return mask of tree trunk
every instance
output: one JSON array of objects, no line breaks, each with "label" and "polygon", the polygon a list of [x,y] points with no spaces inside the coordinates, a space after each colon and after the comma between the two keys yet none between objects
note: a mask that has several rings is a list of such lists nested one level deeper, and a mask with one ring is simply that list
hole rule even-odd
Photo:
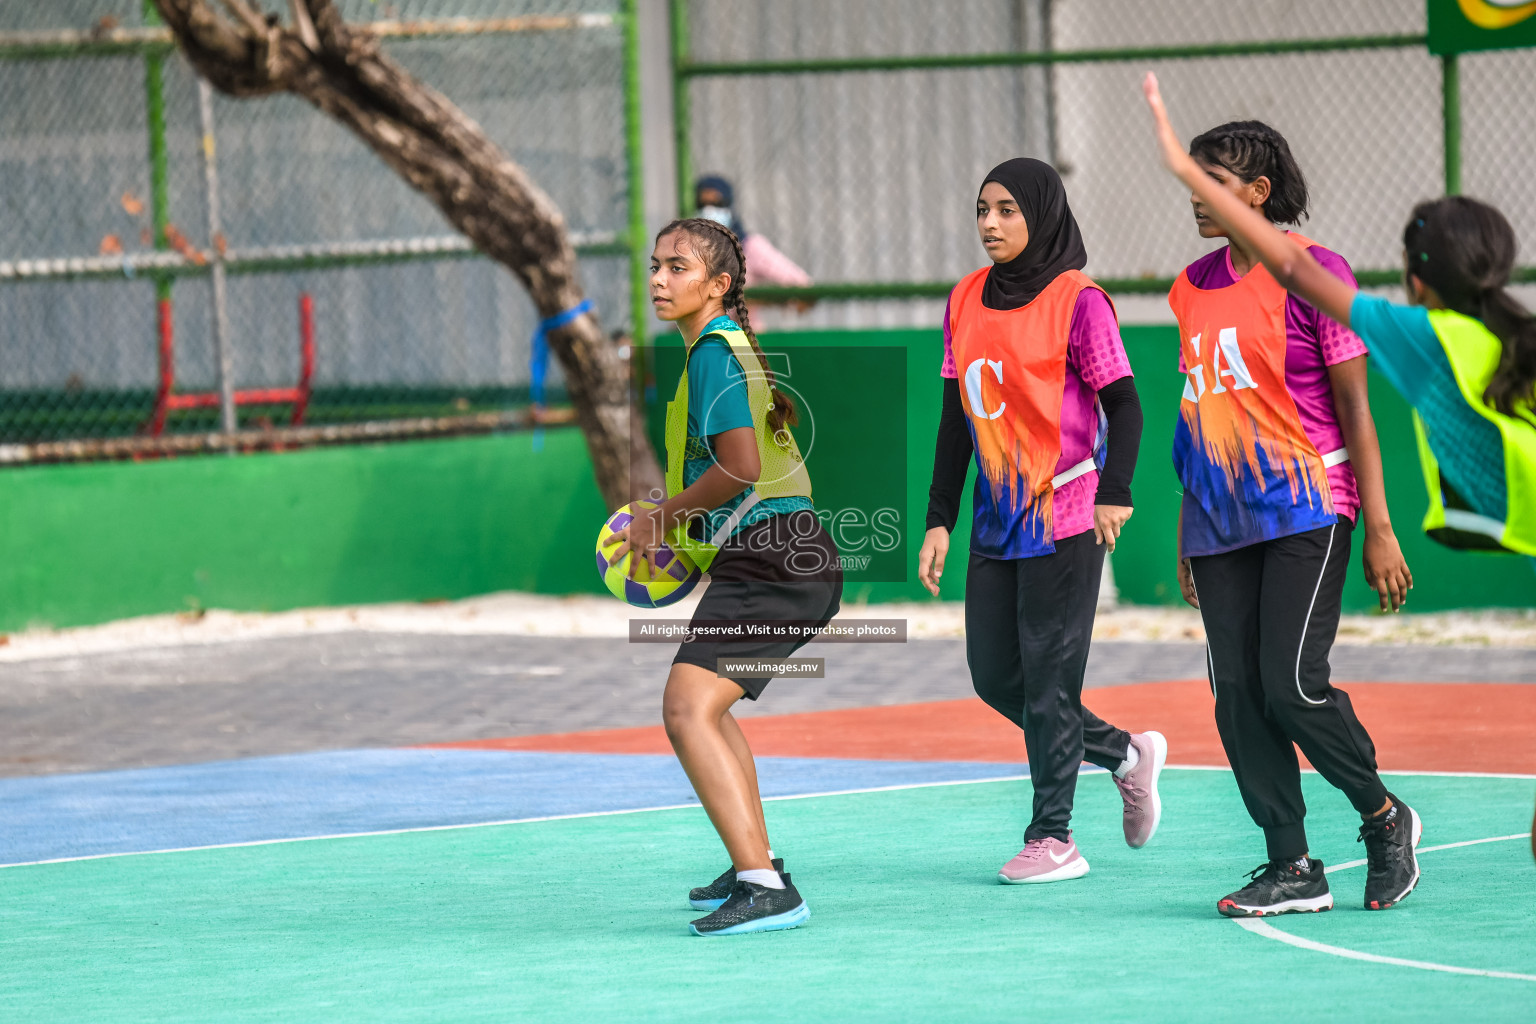
[{"label": "tree trunk", "polygon": [[[559,209],[519,166],[500,151],[470,117],[390,59],[365,27],[346,25],[332,0],[289,0],[294,25],[287,26],[248,0],[196,0],[154,0],[194,68],[218,90],[239,98],[283,92],[295,93],[350,129],[415,189],[426,195],[481,252],[503,264],[525,285],[542,319],[570,309],[584,300],[575,253]],[[560,362],[593,463],[596,479],[610,510],[638,497],[664,491],[664,479],[646,435],[631,424],[644,422],[632,405],[629,374],[594,314],[589,313],[548,334],[549,346]]]}]

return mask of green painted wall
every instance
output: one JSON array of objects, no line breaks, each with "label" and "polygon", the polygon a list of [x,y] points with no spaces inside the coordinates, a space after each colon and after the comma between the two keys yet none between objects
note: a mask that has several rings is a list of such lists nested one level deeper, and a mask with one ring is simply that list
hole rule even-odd
[{"label": "green painted wall", "polygon": [[[921,600],[928,594],[915,580],[915,561],[923,530],[940,402],[941,334],[933,329],[858,332],[810,332],[763,336],[764,349],[791,354],[819,348],[899,347],[907,354],[882,380],[872,374],[804,384],[817,399],[818,437],[838,431],[868,437],[870,421],[897,425],[903,416],[882,396],[905,393],[905,427],[900,440],[909,456],[903,489],[907,495],[906,582],[866,582],[850,577],[849,600]],[[1176,579],[1176,528],[1181,489],[1170,462],[1174,423],[1184,379],[1177,371],[1177,335],[1173,326],[1127,326],[1122,331],[1146,416],[1141,453],[1133,485],[1137,511],[1124,530],[1113,564],[1122,601],[1144,604],[1179,603]],[[1394,525],[1416,583],[1407,607],[1417,612],[1469,607],[1528,607],[1536,604],[1536,574],[1529,560],[1510,556],[1453,552],[1427,539],[1418,528],[1427,504],[1408,407],[1382,378],[1370,375],[1372,405],[1382,445],[1389,506],[1394,512]],[[861,500],[856,491],[870,486],[867,469],[856,455],[827,460],[825,448],[807,457],[819,507],[840,507]],[[970,519],[963,514],[954,534],[941,594],[945,599],[963,599]],[[1375,610],[1376,594],[1365,585],[1357,544],[1345,597],[1346,611]],[[682,361],[676,335],[660,339],[657,368],[666,398]],[[887,432],[885,439],[871,438],[871,445],[894,444],[899,439]],[[961,507],[970,509],[970,486]],[[651,419],[659,424],[659,402]]]},{"label": "green painted wall", "polygon": [[280,454],[15,469],[0,472],[0,632],[38,624],[65,626],[199,607],[268,611],[314,605],[453,598],[506,589],[558,592],[601,589],[589,553],[604,512],[577,429],[548,429],[538,452],[531,434],[322,449]]},{"label": "green painted wall", "polygon": [[[454,598],[505,589],[551,593],[604,592],[591,565],[592,540],[605,512],[578,430],[548,429],[538,450],[531,434],[322,449],[279,454],[0,470],[0,632],[41,624],[61,627],[198,607],[262,610],[333,604]],[[791,379],[815,418],[817,442],[808,459],[820,508],[832,509],[894,507],[900,518],[902,542],[849,579],[849,602],[925,598],[913,571],[923,526],[939,405],[939,334],[929,330],[784,334],[764,338],[765,348],[791,360]],[[1128,327],[1124,335],[1147,413],[1142,455],[1134,483],[1137,508],[1113,561],[1122,597],[1136,603],[1176,602],[1174,529],[1180,492],[1168,458],[1180,389],[1172,328]],[[1395,523],[1416,581],[1409,609],[1536,605],[1536,574],[1524,558],[1453,553],[1426,540],[1417,529],[1426,505],[1407,408],[1383,382],[1372,377],[1372,392]],[[962,598],[969,521],[962,516],[943,588],[946,599]],[[669,396],[681,358],[674,338],[658,346],[658,378]],[[1345,599],[1351,611],[1375,607],[1359,569],[1357,552]],[[651,424],[660,431],[660,401]]]}]

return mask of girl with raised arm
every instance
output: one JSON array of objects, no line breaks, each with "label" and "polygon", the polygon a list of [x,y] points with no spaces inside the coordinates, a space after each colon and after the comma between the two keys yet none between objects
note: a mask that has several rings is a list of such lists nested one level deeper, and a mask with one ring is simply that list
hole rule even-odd
[{"label": "girl with raised arm", "polygon": [[1180,329],[1182,367],[1188,375],[1176,428],[1174,460],[1185,489],[1180,526],[1180,586],[1204,619],[1218,730],[1246,807],[1265,835],[1268,859],[1243,887],[1218,901],[1217,910],[1228,917],[1329,910],[1334,903],[1321,862],[1309,856],[1296,747],[1361,813],[1360,837],[1368,849],[1365,909],[1388,909],[1411,893],[1420,876],[1414,852],[1422,827],[1416,812],[1387,791],[1377,771],[1374,745],[1345,693],[1330,684],[1328,656],[1336,633],[1355,519],[1365,529],[1364,569],[1384,608],[1399,608],[1412,582],[1387,516],[1378,445],[1366,395],[1365,346],[1315,291],[1299,286],[1286,266],[1304,260],[1329,287],[1355,294],[1349,267],[1335,254],[1273,224],[1298,221],[1307,208],[1305,184],[1282,136],[1256,121],[1225,125],[1196,138],[1187,154],[1173,135],[1151,76],[1147,88],[1168,165],[1189,188],[1202,235],[1229,237],[1230,245],[1186,268],[1169,295]]}]

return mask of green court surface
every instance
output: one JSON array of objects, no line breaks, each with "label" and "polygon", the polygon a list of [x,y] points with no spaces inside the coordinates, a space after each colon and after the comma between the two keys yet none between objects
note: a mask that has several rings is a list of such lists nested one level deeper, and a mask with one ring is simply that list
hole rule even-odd
[{"label": "green court surface", "polygon": [[[303,1021],[1130,1021],[1533,1020],[1536,980],[1447,973],[1293,947],[1216,916],[1213,905],[1262,859],[1262,846],[1226,771],[1168,770],[1163,827],[1148,849],[1129,851],[1119,837],[1119,800],[1105,774],[1081,780],[1075,834],[1093,870],[1080,880],[1042,886],[998,886],[994,872],[1019,846],[1029,792],[1028,782],[992,782],[771,801],[769,827],[814,915],[797,931],[715,939],[690,937],[685,890],[717,875],[725,858],[700,809],[666,810],[428,832],[135,856],[0,870],[0,1020],[36,1022]],[[1360,910],[1362,866],[1330,875],[1337,903],[1332,913],[1271,918],[1273,929],[1339,949],[1463,968],[1536,976],[1536,866],[1524,838],[1423,853],[1420,888],[1398,908],[1379,914]],[[1534,788],[1530,779],[1391,776],[1387,782],[1425,817],[1424,847],[1527,832]],[[1332,865],[1361,857],[1353,811],[1324,781],[1307,775],[1313,853]]]}]

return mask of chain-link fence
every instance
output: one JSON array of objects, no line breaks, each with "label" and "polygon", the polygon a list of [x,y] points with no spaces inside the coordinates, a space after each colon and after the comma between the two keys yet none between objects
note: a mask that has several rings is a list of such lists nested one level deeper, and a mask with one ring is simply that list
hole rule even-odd
[{"label": "chain-link fence", "polygon": [[1184,192],[1158,167],[1138,83],[1146,70],[1157,71],[1178,127],[1188,134],[1240,117],[1266,120],[1284,132],[1310,181],[1314,211],[1303,231],[1346,256],[1367,282],[1386,283],[1400,276],[1400,229],[1415,201],[1459,189],[1497,204],[1527,241],[1536,233],[1536,176],[1529,171],[1536,133],[1524,113],[1536,106],[1536,50],[1478,53],[1442,60],[1426,50],[1425,0],[1291,0],[1285,3],[1235,4],[1221,0],[748,0],[672,0],[680,203],[688,207],[693,174],[714,172],[733,179],[742,220],[803,266],[818,283],[809,290],[759,288],[758,296],[832,299],[806,315],[766,311],[765,323],[796,326],[936,323],[950,284],[983,262],[971,225],[974,197],[983,173],[1006,157],[1032,154],[1060,167],[1088,246],[1089,272],[1119,294],[1162,293],[1181,268],[1208,249],[1195,232]]},{"label": "chain-link fence", "polygon": [[[0,3],[0,424],[0,455],[12,462],[30,459],[40,441],[186,435],[220,430],[222,390],[235,397],[240,430],[302,423],[316,428],[414,418],[433,426],[511,421],[529,399],[530,343],[539,316],[519,284],[505,269],[478,255],[434,208],[344,128],[290,95],[232,101],[206,89],[142,0],[51,0],[46,4]],[[626,93],[633,88],[631,5],[615,0],[340,0],[347,21],[371,24],[389,55],[462,108],[559,203],[577,244],[588,294],[610,326],[631,321],[631,215],[638,127]],[[215,300],[215,263],[225,271],[223,316]],[[562,391],[558,365],[551,362],[548,395],[557,402]]]}]

